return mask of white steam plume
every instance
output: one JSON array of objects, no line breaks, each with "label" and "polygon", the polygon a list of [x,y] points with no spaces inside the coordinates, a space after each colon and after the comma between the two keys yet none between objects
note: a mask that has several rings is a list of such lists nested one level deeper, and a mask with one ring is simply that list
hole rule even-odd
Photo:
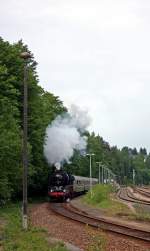
[{"label": "white steam plume", "polygon": [[44,148],[44,153],[46,157],[46,158],[50,164],[54,164],[58,162],[61,163],[65,161],[69,163],[69,159],[73,156],[74,150],[80,150],[78,151],[86,150],[87,142],[87,141],[86,137],[81,136],[81,132],[83,133],[85,130],[89,125],[91,120],[90,119],[86,110],[80,110],[77,106],[73,105],[72,105],[70,109],[69,113],[65,113],[62,115],[57,116],[55,120],[52,123],[52,124],[47,127]]}]

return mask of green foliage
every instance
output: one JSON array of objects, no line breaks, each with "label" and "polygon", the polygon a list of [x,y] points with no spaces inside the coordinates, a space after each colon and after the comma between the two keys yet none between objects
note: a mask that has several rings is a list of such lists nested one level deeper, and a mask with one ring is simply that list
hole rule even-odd
[{"label": "green foliage", "polygon": [[134,219],[142,221],[150,222],[150,213],[148,208],[147,207],[143,207],[143,205],[139,204],[136,203],[134,206],[136,210],[136,216],[135,214]]},{"label": "green foliage", "polygon": [[96,230],[88,226],[86,226],[86,230],[90,238],[90,245],[89,245],[87,250],[90,251],[102,251],[106,250],[106,243],[107,245],[106,236],[104,233],[101,229]]},{"label": "green foliage", "polygon": [[[98,178],[98,166],[95,162],[100,162],[104,165],[108,167],[116,176],[116,180],[118,183],[126,185],[133,184],[133,170],[135,170],[135,177],[134,184],[150,184],[150,154],[148,155],[145,148],[141,148],[139,153],[136,148],[130,149],[132,148],[124,147],[120,150],[116,146],[110,147],[108,143],[104,141],[102,137],[93,133],[85,133],[88,139],[87,152],[96,154],[92,158],[92,176]],[[73,174],[84,176],[89,176],[89,157],[85,156],[81,156],[79,153],[75,152],[70,164],[65,166],[67,170],[72,170]]]},{"label": "green foliage", "polygon": [[85,200],[88,202],[94,205],[99,204],[109,199],[109,194],[114,191],[114,188],[110,185],[102,185],[102,184],[100,185],[98,184],[94,186],[92,190],[92,197],[91,194],[90,190],[87,194],[86,193]]},{"label": "green foliage", "polygon": [[21,225],[21,220],[20,209],[19,205],[13,204],[10,205],[1,209],[0,210],[0,221],[3,220],[3,225],[4,225],[2,229],[0,229],[2,238],[1,245],[5,251],[15,251],[13,250],[20,251],[66,251],[66,248],[65,248],[63,243],[57,243],[49,244],[48,241],[48,236],[46,231],[42,229],[34,228],[30,226],[30,227],[28,231],[23,231]]},{"label": "green foliage", "polygon": [[101,208],[106,214],[111,216],[116,215],[121,215],[125,216],[132,215],[132,214],[127,206],[122,203],[117,201],[115,198],[115,189],[113,186],[109,185],[101,185],[97,184],[99,185],[94,186],[92,192],[92,197],[90,191],[84,196],[83,201],[84,202],[92,206],[99,208]]},{"label": "green foliage", "polygon": [[[14,197],[20,193],[22,189],[22,145],[22,134],[23,126],[22,122],[23,114],[23,72],[24,64],[23,59],[19,58],[22,51],[29,51],[22,41],[12,45],[0,38],[0,201],[6,200],[10,198]],[[28,179],[29,183],[29,191],[35,193],[43,190],[47,191],[47,182],[49,169],[47,164],[43,155],[43,147],[46,127],[57,115],[66,110],[59,98],[50,93],[44,91],[38,84],[38,79],[36,71],[36,63],[33,58],[29,60],[28,75],[28,141],[29,163]]]},{"label": "green foliage", "polygon": [[1,113],[0,118],[0,170],[0,198],[6,199],[11,197],[11,194],[17,192],[21,179],[21,158],[20,154],[21,144],[20,130],[18,122],[15,118],[15,116],[17,113],[17,108],[13,107],[11,103],[5,98],[4,98],[0,100]]}]

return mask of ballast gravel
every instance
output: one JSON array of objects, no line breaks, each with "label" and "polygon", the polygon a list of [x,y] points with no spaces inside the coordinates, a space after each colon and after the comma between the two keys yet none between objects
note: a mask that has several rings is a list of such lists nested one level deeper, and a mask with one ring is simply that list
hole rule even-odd
[{"label": "ballast gravel", "polygon": [[[48,232],[49,236],[53,238],[56,238],[65,242],[72,244],[85,251],[89,251],[89,247],[91,248],[90,250],[94,251],[99,250],[96,248],[100,246],[99,242],[103,243],[105,243],[105,249],[103,250],[110,251],[150,251],[150,243],[141,240],[137,240],[133,238],[124,237],[120,235],[112,233],[98,231],[88,227],[83,224],[75,222],[64,217],[56,214],[51,210],[49,203],[45,202],[46,203],[36,204],[30,208],[30,219],[33,226],[45,228]],[[99,241],[100,238],[100,242]]]}]

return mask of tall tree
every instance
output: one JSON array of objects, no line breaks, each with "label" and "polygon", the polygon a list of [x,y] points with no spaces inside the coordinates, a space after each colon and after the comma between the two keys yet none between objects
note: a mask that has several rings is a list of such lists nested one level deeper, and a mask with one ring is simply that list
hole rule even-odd
[{"label": "tall tree", "polygon": [[[0,39],[0,140],[0,196],[1,198],[15,196],[15,194],[20,192],[22,188],[21,182],[22,178],[22,166],[21,153],[22,129],[23,107],[23,73],[24,63],[19,54],[24,51],[29,51],[27,46],[21,41],[14,44],[10,44],[1,38]],[[66,110],[59,98],[50,93],[46,92],[39,86],[36,68],[37,63],[35,61],[33,56],[29,63],[28,72],[29,72],[28,81],[28,141],[29,163],[29,179],[28,179],[30,188],[29,191],[36,191],[47,186],[48,167],[43,154],[43,148],[46,126],[59,114]]]}]

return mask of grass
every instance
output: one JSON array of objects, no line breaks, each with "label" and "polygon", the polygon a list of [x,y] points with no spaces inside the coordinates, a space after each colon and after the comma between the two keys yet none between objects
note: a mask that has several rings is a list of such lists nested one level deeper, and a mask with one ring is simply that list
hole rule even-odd
[{"label": "grass", "polygon": [[106,246],[107,242],[106,239],[106,235],[103,231],[99,229],[100,230],[96,230],[87,225],[86,228],[86,230],[88,234],[90,237],[91,241],[90,242],[90,246],[89,244],[88,249],[87,251],[104,251],[106,250]]},{"label": "grass", "polygon": [[109,216],[119,216],[125,218],[125,219],[142,221],[149,222],[150,222],[150,213],[148,209],[143,207],[143,205],[138,204],[134,204],[135,212],[135,213],[130,210],[129,207],[122,203],[118,201],[117,200],[115,196],[115,189],[110,185],[104,185],[100,184],[93,187],[92,196],[91,198],[91,193],[89,192],[81,199],[86,203],[97,208],[100,208],[103,212],[105,214]]},{"label": "grass", "polygon": [[21,218],[20,205],[18,204],[11,204],[8,206],[6,206],[0,209],[0,224],[1,222],[0,229],[0,251],[2,250],[7,251],[67,251],[67,249],[65,248],[63,243],[58,243],[50,244],[48,241],[48,235],[46,231],[46,230],[29,226],[29,230],[27,231],[23,231],[21,225]]},{"label": "grass", "polygon": [[136,210],[136,214],[134,215],[134,219],[141,221],[143,221],[150,222],[150,213],[149,209],[146,208],[148,207],[143,207],[145,206],[139,204],[135,204],[134,206]]},{"label": "grass", "polygon": [[124,204],[118,201],[117,200],[115,197],[115,190],[113,186],[104,184],[105,185],[99,184],[97,184],[97,185],[93,187],[92,193],[92,197],[90,192],[89,192],[83,197],[83,201],[88,204],[95,207],[102,209],[104,213],[110,216],[114,216],[116,215],[123,216],[127,216],[131,214],[132,214],[128,207]]},{"label": "grass", "polygon": [[[21,205],[18,203],[14,203],[16,204],[11,204],[7,205],[2,208],[0,208],[0,251],[67,251],[67,250],[62,242],[57,243],[52,241],[51,240],[48,235],[46,230],[41,228],[35,228],[30,225],[28,231],[23,231],[21,225],[22,227],[21,216]],[[90,244],[88,248],[88,251],[103,251],[105,250],[106,242],[105,235],[101,230],[97,231],[88,226],[86,226],[87,233],[89,234],[90,240]]]}]

